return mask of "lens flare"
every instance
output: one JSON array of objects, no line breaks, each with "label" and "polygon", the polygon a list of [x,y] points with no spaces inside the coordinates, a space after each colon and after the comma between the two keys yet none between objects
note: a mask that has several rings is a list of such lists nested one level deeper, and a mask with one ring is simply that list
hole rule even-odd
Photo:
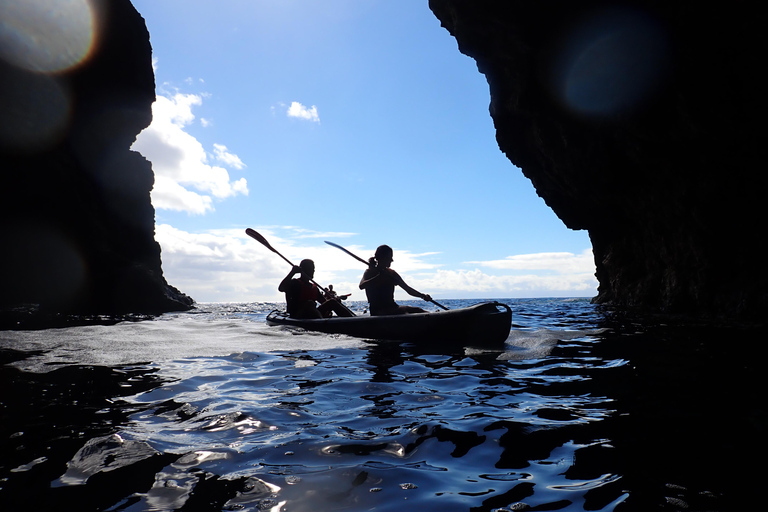
[{"label": "lens flare", "polygon": [[550,86],[564,106],[573,112],[589,116],[609,116],[639,108],[654,94],[664,79],[668,68],[669,49],[666,35],[650,17],[628,10],[614,10],[601,13],[581,22],[563,41],[553,66]]},{"label": "lens flare", "polygon": [[71,117],[71,96],[67,87],[59,82],[56,76],[29,72],[0,62],[0,110],[3,114],[3,121],[0,125],[0,149],[13,151],[28,152],[42,151],[57,144],[65,136]]},{"label": "lens flare", "polygon": [[0,0],[0,57],[8,62],[25,70],[44,73],[53,73],[65,71],[78,65],[87,58],[93,45],[95,21],[92,7],[89,0]]}]

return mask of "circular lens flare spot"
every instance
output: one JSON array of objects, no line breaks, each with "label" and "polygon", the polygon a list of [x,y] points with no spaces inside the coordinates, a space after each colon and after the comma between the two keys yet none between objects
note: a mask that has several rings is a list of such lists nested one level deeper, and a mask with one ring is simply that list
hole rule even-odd
[{"label": "circular lens flare spot", "polygon": [[10,63],[26,70],[47,73],[61,72],[76,66],[85,60],[91,51],[94,39],[94,14],[89,0],[0,0],[0,57]]},{"label": "circular lens flare spot", "polygon": [[590,116],[610,116],[638,108],[653,95],[665,78],[668,67],[669,48],[666,35],[655,21],[642,14],[627,10],[613,10],[601,13],[578,24],[563,42],[558,58],[554,61],[551,86],[564,106],[573,112]]},{"label": "circular lens flare spot", "polygon": [[68,89],[60,84],[55,76],[24,71],[12,66],[3,65],[0,61],[0,110],[4,117],[0,127],[0,150],[31,152],[41,151],[54,146],[62,140],[68,130],[71,116],[71,96]]}]

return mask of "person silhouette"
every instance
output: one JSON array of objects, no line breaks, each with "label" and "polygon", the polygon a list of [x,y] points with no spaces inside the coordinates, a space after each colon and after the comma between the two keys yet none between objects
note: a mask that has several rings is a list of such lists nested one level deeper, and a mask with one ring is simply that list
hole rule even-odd
[{"label": "person silhouette", "polygon": [[399,274],[389,266],[393,263],[393,250],[388,245],[381,245],[376,249],[374,257],[369,260],[369,267],[362,276],[359,286],[360,290],[365,290],[369,304],[370,314],[373,316],[415,313],[422,313],[427,311],[418,307],[398,305],[394,299],[395,286],[399,286],[410,295],[428,301],[433,300],[430,296],[419,292],[407,284]]},{"label": "person silhouette", "polygon": [[[290,317],[300,319],[329,318],[334,311],[339,316],[352,316],[351,312],[339,302],[335,296],[326,296],[322,290],[312,281],[315,270],[315,265],[312,259],[303,259],[298,266],[293,266],[290,272],[281,282],[278,287],[279,291],[285,293],[286,299],[286,309]],[[296,274],[301,274],[298,278],[293,279]]]}]

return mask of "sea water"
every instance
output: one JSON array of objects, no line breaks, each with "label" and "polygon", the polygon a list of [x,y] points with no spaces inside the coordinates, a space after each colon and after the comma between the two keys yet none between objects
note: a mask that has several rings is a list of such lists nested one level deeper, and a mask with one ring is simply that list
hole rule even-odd
[{"label": "sea water", "polygon": [[[727,511],[764,502],[759,484],[764,473],[766,421],[762,379],[763,359],[750,349],[763,332],[749,327],[631,316],[590,304],[587,299],[511,299],[513,326],[505,347],[485,350],[366,340],[265,325],[265,316],[276,304],[199,304],[195,310],[142,320],[27,331],[0,331],[0,510],[119,511],[406,511],[617,510]],[[479,301],[440,301],[453,310]],[[366,304],[351,303],[359,313]]]}]

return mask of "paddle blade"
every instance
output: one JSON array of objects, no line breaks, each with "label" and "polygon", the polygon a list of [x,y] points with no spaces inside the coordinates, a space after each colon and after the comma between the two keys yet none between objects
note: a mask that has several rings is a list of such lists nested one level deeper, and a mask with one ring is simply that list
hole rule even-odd
[{"label": "paddle blade", "polygon": [[266,247],[273,252],[277,252],[276,251],[263,236],[256,231],[248,227],[245,231],[247,235],[253,238],[262,244]]}]

